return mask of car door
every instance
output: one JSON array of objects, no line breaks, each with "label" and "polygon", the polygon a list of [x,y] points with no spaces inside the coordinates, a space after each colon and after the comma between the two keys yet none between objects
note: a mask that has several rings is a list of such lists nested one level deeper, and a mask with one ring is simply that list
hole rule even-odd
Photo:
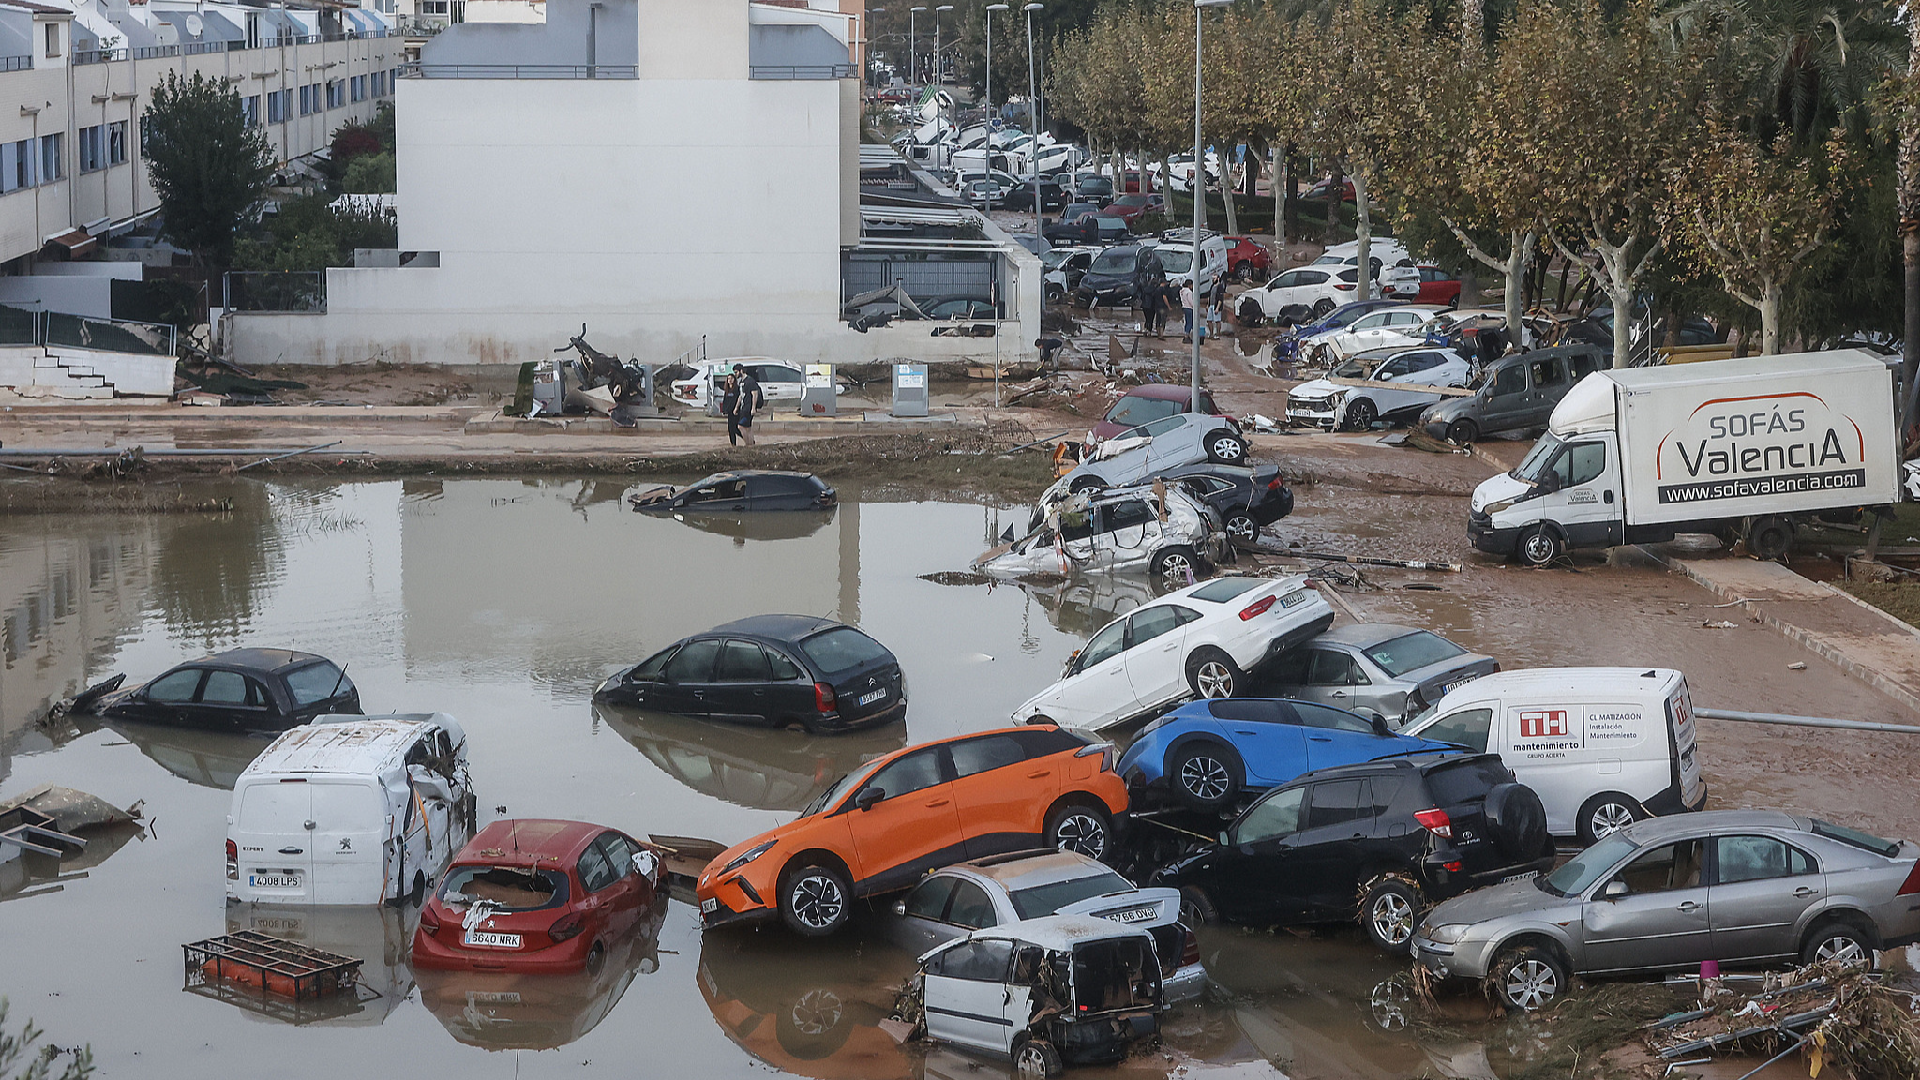
[{"label": "car door", "polygon": [[804,377],[801,371],[783,364],[762,364],[748,366],[749,373],[761,386],[763,394],[768,401],[798,401],[802,395],[804,384]]},{"label": "car door", "polygon": [[719,639],[696,639],[681,646],[662,669],[662,680],[650,694],[649,706],[658,710],[694,716],[706,716],[710,707],[706,696],[714,689],[713,674],[721,643]]},{"label": "car door", "polygon": [[858,893],[886,892],[909,884],[921,872],[965,858],[965,847],[956,804],[949,786],[951,770],[945,745],[934,745],[892,759],[867,780],[847,803],[848,830],[855,850],[853,870]]},{"label": "car door", "polygon": [[1567,443],[1548,467],[1554,489],[1541,497],[1541,515],[1560,524],[1570,544],[1577,547],[1614,546],[1623,541],[1623,518],[1616,503],[1617,470],[1609,468],[1608,444],[1598,438]]},{"label": "car door", "polygon": [[[1151,707],[1184,696],[1188,690],[1185,678],[1185,624],[1198,619],[1198,613],[1170,604],[1159,604],[1138,609],[1128,618],[1128,647],[1124,654],[1128,678],[1133,694],[1142,707]],[[1183,612],[1192,618],[1182,619]]]},{"label": "car door", "polygon": [[204,668],[188,667],[169,672],[150,683],[122,706],[115,706],[114,715],[149,723],[180,725],[192,724],[194,718],[191,709],[206,672]]},{"label": "car door", "polygon": [[1023,745],[1013,734],[993,734],[959,740],[948,745],[956,778],[950,786],[959,814],[968,858],[975,858],[1033,846],[1034,802],[1049,802],[1060,781],[1047,761],[1030,761]]},{"label": "car door", "polygon": [[1280,274],[1266,286],[1257,291],[1263,316],[1270,318],[1277,316],[1282,309],[1292,304],[1306,304],[1310,307],[1319,289],[1329,278],[1328,273],[1322,270],[1296,269]]},{"label": "car door", "polygon": [[1362,847],[1372,828],[1372,807],[1366,778],[1322,782],[1310,785],[1302,830],[1284,842],[1291,866],[1292,886],[1307,919],[1344,919],[1352,914],[1356,906]]},{"label": "car door", "polygon": [[1805,851],[1772,836],[1739,834],[1713,837],[1713,883],[1709,890],[1709,906],[1712,929],[1712,956],[1723,961],[1773,959],[1795,955],[1800,947],[1795,932],[1807,910],[1824,902],[1827,893],[1825,879],[1815,858]]},{"label": "car door", "polygon": [[265,691],[258,682],[238,672],[210,668],[195,700],[175,706],[182,722],[194,727],[237,732],[266,730],[278,726],[275,711],[269,707]]},{"label": "car door", "polygon": [[1526,363],[1529,379],[1528,400],[1525,424],[1516,426],[1545,426],[1554,407],[1570,388],[1566,359],[1556,354],[1531,359]]},{"label": "car door", "polygon": [[893,935],[907,952],[916,955],[963,934],[946,920],[947,908],[959,878],[933,874],[914,887],[899,904],[897,930]]},{"label": "car door", "polygon": [[1126,620],[1120,618],[1099,631],[1070,663],[1068,672],[1041,707],[1049,717],[1064,725],[1098,728],[1134,714],[1139,708],[1126,672],[1124,653],[1126,645]]},{"label": "car door", "polygon": [[739,512],[748,508],[745,479],[735,477],[706,484],[685,493],[675,499],[675,508],[691,512]]},{"label": "car door", "polygon": [[1303,729],[1296,723],[1293,711],[1286,702],[1269,698],[1229,698],[1212,700],[1208,707],[1217,725],[1240,755],[1248,788],[1266,788],[1288,782],[1307,771]]},{"label": "car door", "polygon": [[[1709,898],[1704,869],[1706,840],[1686,839],[1644,851],[1612,876],[1583,905],[1584,971],[1601,972],[1685,967],[1709,958],[1712,949]],[[1626,885],[1625,893],[1608,897],[1618,883]]]},{"label": "car door", "polygon": [[1217,905],[1229,920],[1255,924],[1288,923],[1299,919],[1307,910],[1296,862],[1297,849],[1289,843],[1302,829],[1306,802],[1306,786],[1282,789],[1250,808],[1227,832],[1231,847],[1222,853],[1223,867],[1210,888]]},{"label": "car door", "polygon": [[696,682],[692,687],[698,700],[703,692],[708,716],[740,722],[771,723],[775,709],[770,694],[772,672],[766,656],[757,642],[728,638],[721,643],[711,683],[702,691]]},{"label": "car door", "polygon": [[1480,410],[1482,431],[1494,432],[1529,426],[1529,395],[1525,362],[1510,362],[1494,371],[1489,391]]},{"label": "car door", "polygon": [[1368,720],[1340,709],[1303,702],[1293,706],[1304,731],[1308,770],[1316,770],[1371,760],[1383,753],[1392,752],[1399,747],[1391,738],[1378,735]]},{"label": "car door", "polygon": [[923,983],[923,1001],[928,1033],[932,1038],[998,1055],[1010,1053],[1016,1023],[1010,1014],[1016,996],[1023,1011],[1026,1004],[1025,993],[1016,995],[1009,984],[1014,944],[1004,940],[983,940],[960,943],[928,960]]},{"label": "car door", "polygon": [[1146,563],[1159,545],[1160,532],[1158,518],[1154,506],[1145,496],[1108,503],[1098,509],[1098,527],[1093,539],[1099,558],[1098,568],[1113,570],[1129,568]]},{"label": "car door", "polygon": [[1314,646],[1302,650],[1304,664],[1300,668],[1301,683],[1292,695],[1299,699],[1337,707],[1348,707],[1357,692],[1357,687],[1368,681],[1351,655],[1339,648],[1330,646]]}]

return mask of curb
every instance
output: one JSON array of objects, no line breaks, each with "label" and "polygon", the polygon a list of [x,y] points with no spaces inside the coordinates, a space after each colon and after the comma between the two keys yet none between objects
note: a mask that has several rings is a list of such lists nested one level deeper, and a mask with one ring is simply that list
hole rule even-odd
[{"label": "curb", "polygon": [[[1635,545],[1638,550],[1673,572],[1682,574],[1716,595],[1729,600],[1741,600],[1740,608],[1796,643],[1837,666],[1843,671],[1894,699],[1916,714],[1920,714],[1920,695],[1854,659],[1844,651],[1820,636],[1774,616],[1759,603],[1735,596],[1710,579],[1698,573],[1683,561],[1650,549],[1647,545]],[[1804,579],[1831,597],[1838,597],[1850,602],[1888,624],[1889,628],[1914,638],[1920,645],[1920,632],[1879,609],[1825,583]]]}]

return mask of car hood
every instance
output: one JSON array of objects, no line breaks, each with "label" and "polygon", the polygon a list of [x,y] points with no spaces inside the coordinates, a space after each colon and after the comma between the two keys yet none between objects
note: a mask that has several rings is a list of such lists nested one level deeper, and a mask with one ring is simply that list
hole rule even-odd
[{"label": "car hood", "polygon": [[1531,483],[1518,479],[1506,472],[1489,478],[1476,487],[1471,500],[1471,509],[1475,512],[1485,512],[1485,507],[1494,503],[1516,499],[1533,491],[1534,487]]},{"label": "car hood", "polygon": [[1578,902],[1545,891],[1536,884],[1536,878],[1530,876],[1524,879],[1504,882],[1470,892],[1446,901],[1432,909],[1425,919],[1426,925],[1473,924],[1511,916],[1531,913]]},{"label": "car hood", "polygon": [[676,496],[684,489],[670,485],[663,485],[636,492],[629,496],[628,502],[637,508],[646,507],[664,507],[672,503]]},{"label": "car hood", "polygon": [[1057,909],[1054,914],[1064,915],[1077,914],[1106,918],[1129,925],[1150,926],[1166,925],[1178,921],[1180,893],[1173,888],[1153,887],[1117,892],[1089,898]]},{"label": "car hood", "polygon": [[1307,401],[1312,400],[1322,400],[1347,391],[1347,387],[1336,385],[1324,377],[1298,385],[1289,391],[1289,396],[1297,400]]}]

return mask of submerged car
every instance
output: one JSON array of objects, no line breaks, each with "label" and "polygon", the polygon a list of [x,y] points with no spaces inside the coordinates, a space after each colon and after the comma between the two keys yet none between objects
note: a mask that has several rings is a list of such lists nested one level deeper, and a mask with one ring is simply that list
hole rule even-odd
[{"label": "submerged car", "polygon": [[[1376,420],[1398,421],[1411,419],[1445,397],[1424,388],[1429,386],[1465,387],[1473,372],[1467,360],[1451,349],[1430,348],[1396,352],[1381,360],[1378,355],[1355,357],[1342,362],[1324,377],[1301,384],[1288,392],[1285,414],[1289,422],[1315,425],[1332,430],[1368,430]],[[1345,385],[1334,380],[1357,380],[1395,384],[1391,387]]]},{"label": "submerged car", "polygon": [[1177,412],[1120,433],[1102,442],[1094,453],[1048,488],[1039,499],[1043,505],[1072,492],[1142,483],[1169,470],[1202,462],[1240,466],[1248,463],[1249,445],[1234,419],[1202,413]]},{"label": "submerged car", "polygon": [[456,856],[422,911],[413,942],[411,962],[414,967],[562,973],[582,970],[597,973],[621,939],[646,921],[664,892],[665,863],[658,850],[616,830],[578,821],[504,818],[483,828]]},{"label": "submerged car", "polygon": [[1406,952],[1421,911],[1429,904],[1479,886],[1548,869],[1555,858],[1540,800],[1492,755],[1424,754],[1389,758],[1310,773],[1267,794],[1242,813],[1220,835],[1218,844],[1178,860],[1150,881],[1182,890],[1184,920],[1194,926],[1225,920],[1257,926],[1329,924],[1356,921],[1377,946],[1391,952]]},{"label": "submerged car", "polygon": [[1207,977],[1193,933],[1178,921],[1180,895],[1170,888],[1138,888],[1107,865],[1074,851],[1019,852],[957,864],[933,872],[893,907],[892,935],[903,947],[918,953],[934,945],[966,936],[974,931],[1057,914],[1089,915],[1149,930],[1164,972],[1165,1000],[1174,1004],[1197,997],[1204,990]]},{"label": "submerged car", "polygon": [[1161,968],[1152,937],[1145,930],[1083,915],[1058,915],[981,930],[921,956],[921,994],[927,1038],[1013,1062],[1022,1077],[1057,1077],[1066,1065],[1120,1060],[1134,1045],[1157,1036],[1159,1014],[1165,1007]]},{"label": "submerged car", "polygon": [[640,663],[609,676],[595,691],[594,700],[663,712],[772,727],[798,726],[812,732],[881,725],[904,719],[907,706],[906,680],[893,653],[857,628],[832,620],[802,615],[763,615],[728,623],[674,643]]},{"label": "submerged car", "polygon": [[1567,990],[1570,975],[1630,974],[1695,969],[1704,961],[1743,966],[1797,962],[1873,966],[1874,952],[1920,941],[1920,845],[1881,838],[1815,818],[1762,810],[1728,810],[1636,822],[1612,833],[1547,875],[1503,884],[1448,901],[1428,912],[1413,941],[1415,960],[1440,976],[1485,981],[1490,993],[1511,1009],[1532,1010],[1548,1005]]},{"label": "submerged car", "polygon": [[713,859],[700,873],[696,887],[704,927],[780,919],[802,936],[826,936],[847,923],[854,899],[909,888],[924,872],[959,861],[1044,845],[1101,857],[1113,842],[1114,819],[1128,808],[1125,787],[1113,771],[1112,746],[1055,726],[995,730],[917,745],[874,759],[835,782],[795,820],[731,846]]},{"label": "submerged car", "polygon": [[117,675],[78,694],[67,707],[74,713],[92,713],[109,719],[230,732],[286,731],[326,714],[359,714],[363,711],[356,689],[342,667],[317,654],[270,648],[234,649],[180,665],[145,683],[123,689],[124,674]]},{"label": "submerged car", "polygon": [[1275,465],[1252,463],[1245,467],[1201,463],[1175,468],[1161,475],[1161,479],[1178,483],[1211,507],[1221,516],[1223,527],[1229,539],[1244,542],[1253,542],[1262,528],[1290,514],[1294,506],[1294,496]]},{"label": "submerged car", "polygon": [[1272,663],[1260,688],[1265,693],[1328,705],[1399,724],[1440,701],[1448,693],[1474,679],[1502,670],[1494,658],[1474,653],[1430,631],[1395,623],[1354,623],[1329,630]]},{"label": "submerged car", "polygon": [[764,470],[742,470],[712,474],[690,485],[653,487],[630,495],[627,500],[637,512],[729,512],[818,510],[833,507],[838,499],[835,490],[813,474]]},{"label": "submerged car", "polygon": [[1260,698],[1214,698],[1184,705],[1142,729],[1118,766],[1135,799],[1152,792],[1196,809],[1216,810],[1232,805],[1243,792],[1264,790],[1316,770],[1397,755],[1455,750],[1448,744],[1395,734],[1383,720],[1309,702]]},{"label": "submerged car", "polygon": [[1015,709],[1015,722],[1058,723],[1099,730],[1155,713],[1190,696],[1200,698],[1229,697],[1244,690],[1250,671],[1309,637],[1326,629],[1334,619],[1331,605],[1301,575],[1276,578],[1226,577],[1193,585],[1150,602],[1105,626],[1067,660],[1062,678]]},{"label": "submerged car", "polygon": [[984,552],[972,564],[975,570],[995,577],[1017,577],[1040,573],[1067,575],[1076,572],[1145,573],[1175,589],[1207,575],[1213,559],[1224,554],[1222,525],[1216,513],[1189,491],[1170,487],[1161,493],[1148,486],[1080,492],[1042,510],[1027,535]]}]

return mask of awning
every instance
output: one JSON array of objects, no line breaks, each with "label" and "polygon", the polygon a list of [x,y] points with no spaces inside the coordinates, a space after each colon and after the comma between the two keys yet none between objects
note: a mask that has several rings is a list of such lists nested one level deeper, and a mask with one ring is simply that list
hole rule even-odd
[{"label": "awning", "polygon": [[98,239],[80,227],[47,236],[45,243],[46,247],[59,249],[69,257],[78,257],[92,252],[97,249]]}]

